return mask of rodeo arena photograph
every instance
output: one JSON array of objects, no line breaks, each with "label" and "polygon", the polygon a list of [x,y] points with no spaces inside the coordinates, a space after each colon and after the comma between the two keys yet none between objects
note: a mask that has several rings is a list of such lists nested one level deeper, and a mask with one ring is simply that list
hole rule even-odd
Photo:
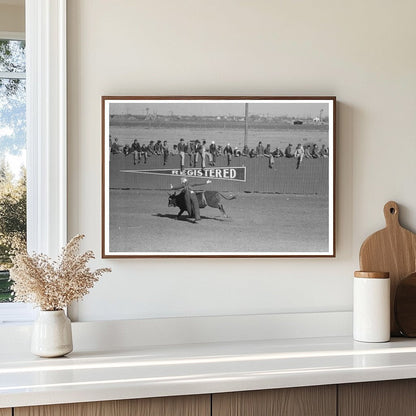
[{"label": "rodeo arena photograph", "polygon": [[331,255],[333,246],[333,150],[334,109],[332,100],[208,99],[124,99],[120,97],[103,97],[104,235],[104,255],[113,256],[191,255],[237,256],[274,255],[279,256],[302,255]]}]

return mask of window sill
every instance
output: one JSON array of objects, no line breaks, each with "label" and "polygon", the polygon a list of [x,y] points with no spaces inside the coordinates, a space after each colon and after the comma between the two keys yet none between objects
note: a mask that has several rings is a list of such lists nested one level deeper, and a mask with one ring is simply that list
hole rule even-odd
[{"label": "window sill", "polygon": [[36,312],[33,308],[31,304],[17,303],[9,302],[11,303],[0,303],[0,325],[19,325],[32,322],[36,316]]}]

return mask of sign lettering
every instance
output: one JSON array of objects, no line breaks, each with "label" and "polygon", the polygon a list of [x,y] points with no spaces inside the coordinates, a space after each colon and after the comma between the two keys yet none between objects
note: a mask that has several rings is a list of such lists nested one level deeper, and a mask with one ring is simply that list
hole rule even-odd
[{"label": "sign lettering", "polygon": [[182,171],[178,169],[159,169],[137,170],[121,170],[121,172],[128,173],[133,173],[157,175],[172,176],[191,177],[212,179],[216,179],[246,182],[246,167],[216,167],[214,168],[187,168]]}]

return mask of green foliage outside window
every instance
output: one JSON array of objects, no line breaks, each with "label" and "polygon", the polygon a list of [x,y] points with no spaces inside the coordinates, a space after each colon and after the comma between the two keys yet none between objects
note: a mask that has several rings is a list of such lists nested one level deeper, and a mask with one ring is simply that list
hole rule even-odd
[{"label": "green foliage outside window", "polygon": [[11,257],[15,246],[25,244],[26,238],[26,174],[23,161],[24,150],[26,146],[26,81],[24,77],[25,69],[25,42],[13,40],[0,40],[0,72],[4,74],[0,78],[0,302],[8,302],[12,300],[8,270],[11,266]]},{"label": "green foliage outside window", "polygon": [[0,302],[9,302],[12,298],[8,270],[11,266],[11,257],[15,247],[25,244],[26,238],[26,176],[23,168],[20,179],[17,182],[13,180],[13,176],[8,169],[7,165],[4,161],[0,167]]}]

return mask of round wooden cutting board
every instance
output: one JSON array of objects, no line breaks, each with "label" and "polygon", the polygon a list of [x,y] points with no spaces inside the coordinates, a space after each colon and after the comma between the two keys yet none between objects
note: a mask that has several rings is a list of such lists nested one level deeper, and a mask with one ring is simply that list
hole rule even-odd
[{"label": "round wooden cutting board", "polygon": [[397,287],[394,306],[396,322],[402,334],[409,337],[416,337],[416,271],[400,281]]},{"label": "round wooden cutting board", "polygon": [[395,322],[394,309],[394,302],[397,288],[400,281],[410,274],[416,271],[416,235],[400,225],[399,218],[399,207],[396,202],[390,201],[385,204],[384,209],[384,214],[386,222],[386,228],[376,232],[368,237],[362,244],[359,257],[361,271],[381,271],[390,273],[391,289],[391,335],[394,336],[400,335],[400,330]]}]

